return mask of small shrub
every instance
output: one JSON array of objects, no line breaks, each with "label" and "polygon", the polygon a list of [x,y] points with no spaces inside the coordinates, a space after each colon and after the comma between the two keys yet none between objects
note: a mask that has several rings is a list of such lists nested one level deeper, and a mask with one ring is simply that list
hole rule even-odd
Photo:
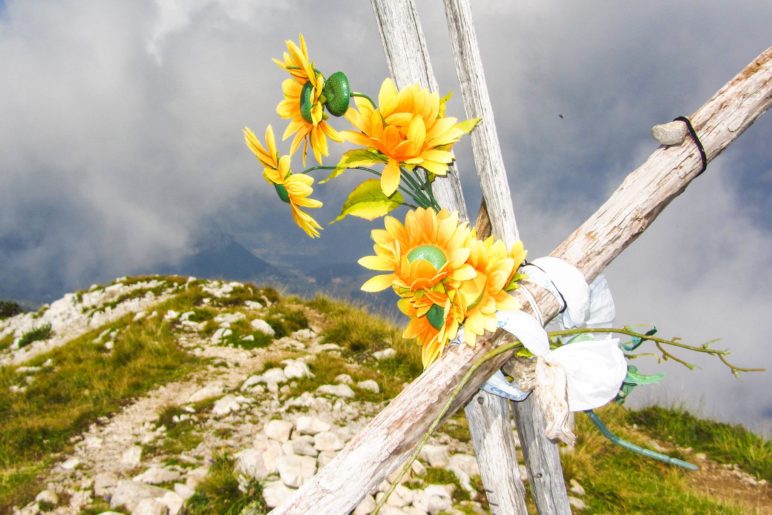
[{"label": "small shrub", "polygon": [[52,335],[51,324],[44,324],[25,333],[21,337],[18,344],[18,348],[22,348],[36,341],[48,339]]},{"label": "small shrub", "polygon": [[14,316],[23,313],[24,309],[20,305],[15,302],[9,301],[0,301],[0,320]]},{"label": "small shrub", "polygon": [[223,454],[215,457],[207,475],[198,486],[196,492],[187,502],[186,506],[187,512],[193,515],[214,513],[227,515],[240,513],[247,507],[251,513],[266,513],[267,509],[262,494],[262,486],[259,482],[251,480],[242,485],[234,470],[234,462],[227,455]]}]

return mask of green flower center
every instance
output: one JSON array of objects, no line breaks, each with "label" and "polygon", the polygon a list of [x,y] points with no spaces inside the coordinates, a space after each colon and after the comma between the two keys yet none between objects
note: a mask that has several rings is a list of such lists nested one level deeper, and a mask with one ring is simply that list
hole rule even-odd
[{"label": "green flower center", "polygon": [[409,263],[412,263],[417,260],[421,259],[427,261],[438,271],[447,263],[447,259],[443,251],[436,246],[432,245],[421,245],[413,249],[408,253],[407,258]]},{"label": "green flower center", "polygon": [[444,309],[438,305],[434,304],[429,310],[426,315],[426,317],[429,322],[435,329],[440,330],[444,326],[445,318],[444,313]]},{"label": "green flower center", "polygon": [[313,86],[311,82],[307,81],[303,86],[301,91],[300,100],[300,113],[302,117],[305,121],[309,123],[313,123],[312,115],[311,114],[313,102],[312,103],[313,90]]},{"label": "green flower center", "polygon": [[281,184],[274,184],[276,192],[281,200],[286,203],[289,203],[290,199],[289,194],[285,186]]}]

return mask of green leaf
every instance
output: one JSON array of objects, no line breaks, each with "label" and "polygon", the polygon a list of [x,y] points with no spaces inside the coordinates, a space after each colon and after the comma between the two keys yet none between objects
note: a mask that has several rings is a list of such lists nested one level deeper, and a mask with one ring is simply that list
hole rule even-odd
[{"label": "green leaf", "polygon": [[364,148],[359,148],[345,152],[331,174],[320,182],[320,184],[325,183],[334,178],[340,175],[347,169],[362,166],[371,166],[382,163],[387,163],[388,159],[384,156],[376,151]]},{"label": "green leaf", "polygon": [[475,118],[460,122],[454,126],[460,129],[465,133],[469,133],[481,122],[481,118]]},{"label": "green leaf", "polygon": [[399,191],[395,192],[391,197],[387,197],[382,191],[379,179],[372,179],[364,181],[353,190],[344,203],[341,212],[338,216],[332,223],[337,222],[349,215],[359,217],[368,220],[373,220],[376,218],[381,217],[403,204],[403,197]]},{"label": "green leaf", "polygon": [[636,371],[628,370],[627,376],[624,380],[624,383],[639,385],[655,384],[661,381],[665,374],[661,373],[653,374],[649,375],[637,373]]}]

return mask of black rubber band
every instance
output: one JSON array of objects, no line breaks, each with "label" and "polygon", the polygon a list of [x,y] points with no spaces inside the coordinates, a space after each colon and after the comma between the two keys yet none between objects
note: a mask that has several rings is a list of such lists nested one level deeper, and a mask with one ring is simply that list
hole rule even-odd
[{"label": "black rubber band", "polygon": [[700,171],[696,177],[703,173],[706,168],[708,163],[706,154],[703,146],[691,122],[688,117],[682,116],[677,117],[673,121],[681,121],[685,123],[691,138],[697,147],[699,151],[701,157],[702,163],[702,167]]},{"label": "black rubber band", "polygon": [[545,275],[552,285],[554,289],[558,294],[562,303],[562,308],[559,312],[561,315],[567,308],[567,303],[561,291],[560,291],[544,269],[533,263],[524,259],[523,266],[532,266],[540,270]]}]

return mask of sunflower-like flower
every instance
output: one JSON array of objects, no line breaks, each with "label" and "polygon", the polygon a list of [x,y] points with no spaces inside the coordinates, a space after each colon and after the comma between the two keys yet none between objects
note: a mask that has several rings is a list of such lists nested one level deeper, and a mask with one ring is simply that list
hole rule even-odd
[{"label": "sunflower-like flower", "polygon": [[440,99],[439,95],[415,84],[399,91],[392,79],[386,79],[381,86],[378,98],[378,108],[373,107],[369,101],[361,97],[355,97],[356,110],[350,109],[345,116],[358,131],[342,131],[344,138],[351,143],[375,150],[388,161],[381,177],[382,190],[388,197],[396,191],[400,183],[400,167],[404,165],[409,171],[419,166],[436,176],[446,175],[449,165],[454,160],[450,149],[463,135],[468,133],[478,124],[479,118],[458,123],[456,118],[444,116],[447,97]]},{"label": "sunflower-like flower", "polygon": [[284,53],[284,61],[274,60],[277,64],[288,72],[293,77],[282,82],[284,98],[278,105],[276,111],[279,116],[291,120],[282,137],[284,141],[294,135],[290,150],[291,156],[303,142],[302,160],[305,167],[309,144],[318,163],[322,164],[322,156],[329,155],[327,140],[328,137],[334,141],[341,142],[342,138],[334,128],[327,123],[322,96],[325,80],[323,76],[315,70],[313,64],[309,59],[305,41],[301,33],[299,47],[292,41],[286,41],[289,53]]},{"label": "sunflower-like flower", "polygon": [[375,292],[391,287],[402,298],[398,304],[401,311],[409,317],[410,321],[404,333],[405,338],[416,338],[423,348],[424,365],[428,366],[442,351],[449,340],[454,338],[464,314],[457,299],[457,289],[465,281],[472,279],[476,274],[474,268],[467,263],[470,253],[471,232],[466,224],[459,224],[458,215],[443,209],[437,214],[431,209],[419,209],[408,212],[404,225],[392,217],[385,217],[385,229],[372,230],[375,255],[363,257],[358,262],[368,269],[389,273],[374,276],[362,286],[362,291]]},{"label": "sunflower-like flower", "polygon": [[504,243],[490,237],[483,241],[474,240],[468,262],[477,272],[472,280],[464,282],[459,289],[459,297],[465,313],[464,328],[464,339],[466,344],[475,347],[476,338],[486,331],[495,331],[497,327],[496,311],[505,310],[511,311],[519,309],[519,304],[508,292],[518,287],[516,281],[521,277],[516,273],[525,258],[525,251],[521,242],[517,241],[508,254]]},{"label": "sunflower-like flower", "polygon": [[274,186],[280,199],[290,205],[292,216],[296,224],[311,237],[318,237],[321,227],[316,220],[299,208],[318,208],[323,205],[321,201],[309,198],[313,191],[312,185],[315,179],[305,174],[292,174],[290,167],[291,156],[279,156],[272,127],[268,125],[265,134],[266,145],[262,145],[254,133],[248,128],[244,128],[244,135],[247,146],[264,166],[263,177]]}]

